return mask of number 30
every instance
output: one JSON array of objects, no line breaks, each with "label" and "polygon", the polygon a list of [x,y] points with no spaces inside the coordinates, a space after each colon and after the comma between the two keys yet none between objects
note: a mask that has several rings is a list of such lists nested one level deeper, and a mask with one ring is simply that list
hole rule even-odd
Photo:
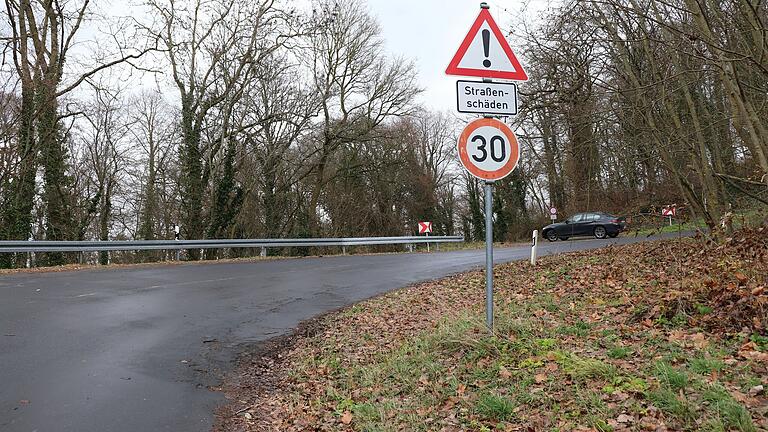
[{"label": "number 30", "polygon": [[[496,135],[490,139],[490,155],[492,160],[496,162],[501,162],[506,159],[506,141],[502,136]],[[486,160],[488,156],[488,152],[486,148],[487,143],[485,138],[480,135],[475,135],[470,141],[474,143],[478,141],[481,143],[476,148],[482,153],[479,157],[474,153],[471,158],[480,163]],[[500,154],[497,158],[496,151],[495,141],[500,143]]]}]

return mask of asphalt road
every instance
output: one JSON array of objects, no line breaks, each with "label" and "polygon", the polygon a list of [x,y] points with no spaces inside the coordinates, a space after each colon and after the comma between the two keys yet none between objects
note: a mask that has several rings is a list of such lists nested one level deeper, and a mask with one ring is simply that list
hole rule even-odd
[{"label": "asphalt road", "polygon": [[[393,289],[475,268],[484,264],[484,250],[437,253],[340,256],[255,262],[188,264],[50,273],[24,273],[0,276],[0,431],[13,432],[208,431],[212,426],[214,407],[223,401],[221,394],[207,388],[218,383],[222,370],[231,366],[231,360],[244,344],[262,341],[290,331],[300,322],[317,315]],[[640,241],[645,239],[621,238],[606,241],[588,240],[541,244],[541,255]],[[530,247],[495,249],[497,263],[529,258]]]}]

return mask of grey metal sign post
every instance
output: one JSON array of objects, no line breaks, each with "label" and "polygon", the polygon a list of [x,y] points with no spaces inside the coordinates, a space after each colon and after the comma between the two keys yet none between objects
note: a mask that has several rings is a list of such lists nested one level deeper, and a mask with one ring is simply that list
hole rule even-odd
[{"label": "grey metal sign post", "polygon": [[485,219],[486,241],[486,323],[489,330],[493,331],[493,240],[493,200],[492,195],[493,181],[486,181],[484,185],[485,199]]}]

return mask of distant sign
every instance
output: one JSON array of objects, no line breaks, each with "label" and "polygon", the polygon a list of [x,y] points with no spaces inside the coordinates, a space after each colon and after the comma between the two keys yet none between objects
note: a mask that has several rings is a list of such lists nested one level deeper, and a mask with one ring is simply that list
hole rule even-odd
[{"label": "distant sign", "polygon": [[469,123],[462,132],[459,138],[458,147],[459,158],[463,166],[474,176],[483,180],[490,181],[500,180],[510,174],[518,163],[520,152],[519,144],[515,135],[511,129],[501,121],[491,118],[482,118]]},{"label": "distant sign", "polygon": [[419,222],[419,234],[424,234],[431,233],[433,232],[432,223],[433,222]]},{"label": "distant sign", "polygon": [[497,24],[492,17],[486,5],[482,9],[446,70],[446,74],[527,81],[528,77]]},{"label": "distant sign", "polygon": [[662,216],[676,216],[676,207],[674,206],[670,206],[663,209],[662,210]]},{"label": "distant sign", "polygon": [[457,111],[464,113],[488,114],[503,115],[516,115],[518,111],[517,108],[517,88],[515,84],[511,83],[491,83],[459,80],[457,83]]},{"label": "distant sign", "polygon": [[555,207],[551,207],[550,210],[549,209],[551,215],[556,215],[557,213],[557,209]]}]

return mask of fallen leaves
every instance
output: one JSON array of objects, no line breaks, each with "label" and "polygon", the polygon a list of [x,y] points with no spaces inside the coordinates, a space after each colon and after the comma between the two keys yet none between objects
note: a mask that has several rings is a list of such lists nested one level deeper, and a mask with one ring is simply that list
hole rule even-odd
[{"label": "fallen leaves", "polygon": [[351,412],[350,411],[346,411],[341,415],[340,420],[342,424],[348,425],[352,422],[353,418],[353,416]]},{"label": "fallen leaves", "polygon": [[424,375],[421,375],[418,382],[424,386],[428,386],[431,384],[429,380],[427,375],[423,374]]},{"label": "fallen leaves", "polygon": [[750,278],[743,273],[741,272],[735,272],[734,275],[738,281],[739,284],[742,285],[746,284],[749,279]]},{"label": "fallen leaves", "polygon": [[757,361],[759,362],[768,363],[768,353],[760,351],[756,343],[752,341],[748,341],[739,348],[738,355],[745,359]]},{"label": "fallen leaves", "polygon": [[[746,385],[730,382],[729,370],[752,371],[759,377],[768,374],[768,355],[762,339],[749,340],[752,335],[764,335],[768,320],[768,259],[768,236],[736,233],[726,245],[705,245],[691,240],[644,244],[544,258],[535,269],[523,263],[496,266],[498,314],[521,305],[528,315],[515,317],[494,338],[520,350],[519,357],[510,359],[499,354],[499,347],[476,344],[488,336],[481,325],[445,342],[460,347],[436,351],[428,364],[400,362],[393,373],[390,363],[415,340],[422,340],[463,314],[480,314],[483,304],[483,274],[473,272],[396,291],[319,319],[314,330],[292,339],[265,359],[245,363],[244,381],[229,391],[240,406],[257,407],[243,415],[227,417],[223,430],[306,431],[366,430],[366,420],[393,430],[411,429],[405,421],[417,421],[428,430],[457,431],[487,428],[499,430],[594,430],[598,427],[583,416],[568,418],[575,413],[603,412],[606,429],[660,431],[686,429],[684,422],[678,422],[646,398],[663,384],[652,372],[656,362],[672,361],[670,371],[682,371],[693,358],[701,358],[701,370],[696,377],[703,385],[723,385],[734,399],[755,412],[768,412],[763,382]],[[515,419],[507,422],[477,413],[476,403],[493,388],[494,409]],[[685,388],[666,395],[668,403],[700,403],[694,389]],[[731,342],[718,367],[711,368],[710,355]],[[407,359],[424,361],[417,350]],[[417,369],[406,380],[407,368]]]},{"label": "fallen leaves", "polygon": [[512,377],[512,373],[504,366],[501,366],[499,369],[499,376],[504,379],[508,379]]},{"label": "fallen leaves", "polygon": [[558,371],[559,370],[559,366],[558,364],[554,362],[549,362],[551,363],[547,363],[547,364],[545,367],[548,373],[554,373]]},{"label": "fallen leaves", "polygon": [[676,342],[683,346],[692,347],[698,350],[703,350],[707,348],[709,344],[708,336],[700,332],[694,333],[690,333],[683,330],[674,330],[669,333],[668,339],[671,341]]}]

